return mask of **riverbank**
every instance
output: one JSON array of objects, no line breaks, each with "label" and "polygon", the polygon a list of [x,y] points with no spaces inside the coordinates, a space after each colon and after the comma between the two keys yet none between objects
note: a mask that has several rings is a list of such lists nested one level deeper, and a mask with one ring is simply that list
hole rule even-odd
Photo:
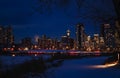
[{"label": "riverbank", "polygon": [[[51,69],[56,68],[61,68],[61,66],[66,65],[69,67],[69,65],[71,70],[71,66],[72,65],[76,64],[75,67],[72,67],[73,68],[79,67],[79,68],[75,70],[75,71],[79,69],[80,69],[80,70],[85,68],[85,70],[88,69],[95,69],[99,68],[99,69],[103,68],[101,69],[110,68],[106,66],[105,67],[105,63],[111,63],[116,60],[115,55],[114,57],[110,56],[102,57],[103,56],[95,57],[88,57],[78,58],[80,59],[76,58],[72,59],[73,58],[69,59],[58,59],[57,57],[57,60],[55,55],[55,57],[47,56],[0,56],[1,63],[0,74],[0,78],[29,78],[28,76],[32,77],[33,78],[36,76],[39,78],[44,78],[48,73],[49,69],[52,73]],[[65,70],[60,69],[64,72],[63,70]],[[67,72],[66,69],[65,71]],[[84,71],[83,69],[82,71]],[[54,78],[53,76],[52,78]],[[47,74],[46,73],[47,71]]]},{"label": "riverbank", "polygon": [[32,56],[14,56],[16,57],[8,56],[0,56],[0,61],[1,59],[0,64],[0,78],[26,78],[26,74],[29,74],[34,75],[39,74],[41,78],[43,74],[44,76],[45,70],[46,72],[49,68],[53,67],[60,66],[60,64],[61,64],[63,60],[56,60],[56,61],[49,56],[43,56],[45,57],[41,56],[36,56],[38,57]]}]

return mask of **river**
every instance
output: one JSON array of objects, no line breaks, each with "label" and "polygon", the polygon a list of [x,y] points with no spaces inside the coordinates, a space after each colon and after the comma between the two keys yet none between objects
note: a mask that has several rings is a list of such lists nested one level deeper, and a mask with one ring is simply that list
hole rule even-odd
[{"label": "river", "polygon": [[111,66],[115,65],[116,64],[106,65],[108,66],[103,65],[104,61],[109,57],[95,57],[93,58],[88,58],[78,59],[68,60],[62,61],[64,62],[60,65],[62,66],[52,68],[47,71],[47,78],[120,78],[120,69],[116,69]]},{"label": "river", "polygon": [[[110,57],[83,57],[85,58],[73,59],[67,59],[60,61],[56,61],[48,63],[50,64],[50,68],[46,69],[43,73],[38,73],[32,72],[34,73],[28,72],[28,74],[23,73],[25,74],[25,77],[23,76],[25,78],[120,78],[120,69],[113,67],[118,63],[116,62],[115,62],[111,64],[104,65],[104,62]],[[17,65],[23,63],[24,63],[24,61],[28,60],[28,61],[34,58],[34,59],[40,58],[38,57],[31,57],[25,56],[27,57],[19,56],[14,57],[6,56],[1,56],[1,59],[3,63],[3,67],[8,67],[10,68],[15,66],[13,65]],[[33,62],[36,64],[29,63],[33,65],[28,65],[28,67],[31,66],[31,70],[33,68],[38,69],[38,70],[39,72],[39,68],[40,64],[38,60],[38,63]],[[35,65],[38,64],[37,67],[38,65],[38,68],[35,67],[33,66]],[[24,69],[20,68],[17,70],[22,69],[23,72],[23,70]],[[25,68],[27,69],[26,66]],[[10,78],[9,76],[8,78]],[[13,74],[14,76],[14,73]]]}]

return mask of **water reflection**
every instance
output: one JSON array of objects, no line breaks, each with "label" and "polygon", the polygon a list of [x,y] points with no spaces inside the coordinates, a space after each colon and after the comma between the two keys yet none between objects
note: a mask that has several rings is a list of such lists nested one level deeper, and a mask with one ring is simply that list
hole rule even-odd
[{"label": "water reflection", "polygon": [[108,64],[102,65],[98,65],[88,66],[91,68],[107,68],[112,67],[118,64],[118,61]]},{"label": "water reflection", "polygon": [[119,63],[119,61],[118,57],[119,59],[118,55],[113,55],[115,56],[112,56],[105,60],[104,64],[102,65],[95,65],[89,67],[91,68],[107,68],[115,66]]}]

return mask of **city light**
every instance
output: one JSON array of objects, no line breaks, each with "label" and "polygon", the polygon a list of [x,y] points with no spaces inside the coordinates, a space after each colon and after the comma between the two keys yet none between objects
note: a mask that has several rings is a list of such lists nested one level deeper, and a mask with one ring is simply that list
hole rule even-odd
[{"label": "city light", "polygon": [[0,8],[1,10],[0,15],[0,78],[120,78],[120,0],[0,0]]},{"label": "city light", "polygon": [[[9,37],[8,38],[6,37],[8,40],[12,40],[11,41],[8,45],[8,46],[2,48],[2,50],[7,52],[8,51],[12,51],[16,50],[20,51],[24,50],[26,51],[30,49],[36,49],[37,51],[37,49],[41,50],[39,49],[52,50],[59,50],[57,49],[66,50],[73,50],[71,49],[85,51],[91,52],[92,50],[93,52],[100,51],[98,52],[103,51],[105,51],[110,52],[108,51],[120,50],[116,48],[119,48],[118,44],[117,46],[114,45],[118,43],[118,40],[116,40],[117,42],[115,43],[115,37],[119,35],[114,35],[112,32],[111,24],[103,24],[101,27],[101,32],[100,34],[96,33],[93,34],[93,36],[88,35],[85,31],[84,24],[80,23],[82,24],[77,24],[76,29],[76,38],[71,38],[70,33],[71,35],[71,31],[69,30],[70,29],[66,30],[66,34],[62,36],[60,40],[56,39],[52,39],[52,38],[45,36],[47,35],[42,35],[42,37],[41,37],[38,35],[35,36],[35,42],[34,44],[31,37],[26,37],[22,39],[21,38],[21,43],[16,45],[12,43],[13,38],[8,39]],[[11,31],[11,34],[12,34],[12,28],[7,27],[9,28],[5,28],[5,30],[2,30],[4,28],[1,28],[1,32],[2,31],[6,31],[8,29]],[[2,33],[6,34],[4,32]],[[1,43],[1,44],[5,45],[2,43]],[[3,40],[5,41],[4,38]],[[11,36],[13,35],[11,35],[9,35]],[[114,49],[115,48],[117,49]]]},{"label": "city light", "polygon": [[15,55],[16,54],[12,54],[13,58]]},{"label": "city light", "polygon": [[27,47],[25,47],[24,50],[27,51],[30,49]]},{"label": "city light", "polygon": [[88,66],[91,68],[107,68],[112,67],[118,64],[118,61],[108,64],[102,65],[98,65]]},{"label": "city light", "polygon": [[37,56],[37,54],[34,55]]}]

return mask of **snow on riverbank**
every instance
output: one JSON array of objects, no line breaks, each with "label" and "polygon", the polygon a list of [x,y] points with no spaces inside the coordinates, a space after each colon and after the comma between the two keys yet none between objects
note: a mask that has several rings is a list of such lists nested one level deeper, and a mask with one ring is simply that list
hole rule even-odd
[{"label": "snow on riverbank", "polygon": [[1,69],[5,69],[13,67],[18,64],[21,64],[27,61],[34,60],[32,59],[37,59],[41,58],[41,57],[45,60],[51,57],[49,56],[44,56],[46,55],[42,56],[0,56],[0,59]]},{"label": "snow on riverbank", "polygon": [[[102,65],[107,58],[110,58],[108,57],[94,57],[90,58],[86,57],[86,58],[77,59],[73,59],[65,60],[62,62],[61,62],[60,66],[56,67],[53,67],[47,70],[45,74],[46,74],[45,78],[120,78],[119,72],[120,74],[120,69],[108,68],[96,68],[93,66],[98,65]],[[0,59],[2,63],[2,67],[4,68],[11,67],[17,64],[21,64],[25,62],[25,61],[29,61],[33,59],[37,59],[41,57],[39,56],[13,56],[15,57],[9,56],[0,56]],[[39,78],[39,76],[32,77],[31,75],[28,75],[28,77],[35,78]],[[48,58],[48,56],[44,56],[43,55],[44,59]]]}]

